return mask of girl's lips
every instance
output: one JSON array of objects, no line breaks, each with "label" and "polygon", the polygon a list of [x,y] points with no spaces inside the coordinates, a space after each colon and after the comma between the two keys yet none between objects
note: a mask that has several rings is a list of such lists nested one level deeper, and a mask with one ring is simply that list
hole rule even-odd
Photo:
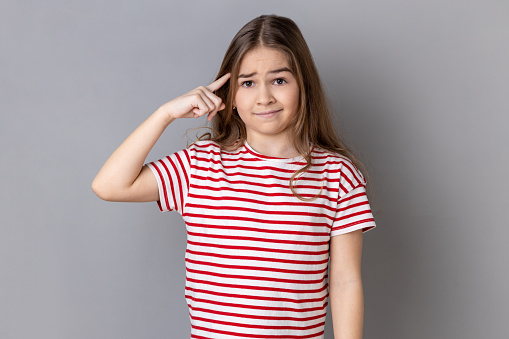
[{"label": "girl's lips", "polygon": [[269,117],[273,116],[279,112],[281,111],[281,109],[279,110],[268,111],[264,112],[256,113],[254,114],[261,117]]}]

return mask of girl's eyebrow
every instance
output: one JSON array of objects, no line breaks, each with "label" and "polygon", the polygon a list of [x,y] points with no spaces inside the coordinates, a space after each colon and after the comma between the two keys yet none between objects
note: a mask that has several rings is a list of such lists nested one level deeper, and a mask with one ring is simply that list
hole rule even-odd
[{"label": "girl's eyebrow", "polygon": [[[290,72],[291,74],[291,70],[289,68],[285,67],[270,71],[267,73],[276,73],[285,72]],[[257,74],[256,72],[252,72],[254,73],[244,74],[239,74],[238,78],[246,78],[251,77]]]}]

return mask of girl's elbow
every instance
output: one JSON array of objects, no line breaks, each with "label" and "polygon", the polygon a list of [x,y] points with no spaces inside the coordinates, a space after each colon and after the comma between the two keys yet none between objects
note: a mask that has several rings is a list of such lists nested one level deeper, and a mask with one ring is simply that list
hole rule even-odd
[{"label": "girl's elbow", "polygon": [[100,182],[96,177],[92,183],[91,187],[93,192],[100,198],[103,200],[108,201],[112,201],[113,198],[105,185]]}]

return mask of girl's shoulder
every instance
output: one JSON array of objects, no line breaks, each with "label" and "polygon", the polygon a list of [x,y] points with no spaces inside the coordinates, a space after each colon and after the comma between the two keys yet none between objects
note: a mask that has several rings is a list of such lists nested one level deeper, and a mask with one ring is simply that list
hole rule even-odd
[{"label": "girl's shoulder", "polygon": [[313,159],[325,159],[329,161],[334,161],[340,163],[344,162],[349,163],[353,163],[349,158],[341,154],[331,150],[323,148],[317,145],[313,145],[312,154]]},{"label": "girl's shoulder", "polygon": [[213,140],[206,139],[208,140],[198,140],[193,143],[186,148],[191,152],[208,153],[214,155],[220,156],[222,154],[234,154],[240,151],[242,145],[239,144],[237,147],[233,146],[231,150],[227,150],[223,149],[219,143]]},{"label": "girl's shoulder", "polygon": [[313,162],[315,166],[322,166],[324,170],[326,167],[329,173],[341,173],[342,177],[354,179],[356,182],[365,184],[366,180],[363,174],[350,158],[337,152],[320,147],[315,145],[313,149],[312,156]]},{"label": "girl's shoulder", "polygon": [[191,156],[198,156],[212,158],[216,156],[221,154],[221,149],[218,143],[212,140],[197,140],[189,145],[186,150],[190,153]]},{"label": "girl's shoulder", "polygon": [[191,150],[192,149],[196,149],[211,148],[220,149],[220,147],[218,143],[212,140],[196,140],[196,141],[189,145],[187,148]]}]

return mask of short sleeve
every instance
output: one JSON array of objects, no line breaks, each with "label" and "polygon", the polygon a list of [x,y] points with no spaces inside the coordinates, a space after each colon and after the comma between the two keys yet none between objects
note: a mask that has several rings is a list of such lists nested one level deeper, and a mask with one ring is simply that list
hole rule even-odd
[{"label": "short sleeve", "polygon": [[177,152],[153,162],[147,163],[147,165],[152,171],[157,181],[160,199],[156,202],[161,212],[165,212],[175,210],[182,215],[189,189],[190,177],[190,165],[191,159],[188,148]]},{"label": "short sleeve", "polygon": [[366,181],[361,172],[357,170],[354,166],[345,166],[345,170],[342,177],[341,182],[345,183],[341,186],[343,191],[347,191],[338,198],[335,215],[330,234],[331,237],[361,229],[363,233],[376,227],[374,219],[366,192]]}]

